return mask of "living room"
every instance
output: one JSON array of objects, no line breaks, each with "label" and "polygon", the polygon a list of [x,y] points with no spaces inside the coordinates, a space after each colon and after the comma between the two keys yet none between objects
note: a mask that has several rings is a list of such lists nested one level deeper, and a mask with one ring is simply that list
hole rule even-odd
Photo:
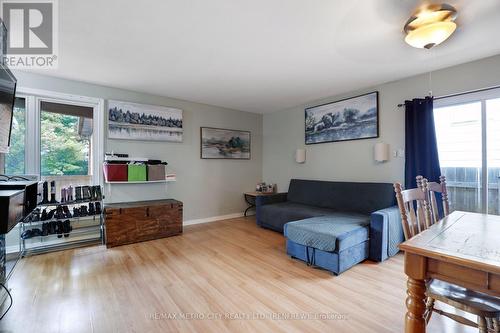
[{"label": "living room", "polygon": [[0,332],[234,332],[500,332],[500,254],[499,244],[500,214],[500,44],[494,33],[500,30],[500,4],[496,1],[400,1],[316,2],[152,1],[147,6],[131,1],[0,1],[3,24],[0,73],[0,218],[1,235]]}]

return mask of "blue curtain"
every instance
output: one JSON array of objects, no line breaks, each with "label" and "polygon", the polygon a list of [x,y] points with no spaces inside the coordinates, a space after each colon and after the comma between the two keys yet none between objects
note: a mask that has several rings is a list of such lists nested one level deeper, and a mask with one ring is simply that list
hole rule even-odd
[{"label": "blue curtain", "polygon": [[405,101],[405,187],[408,189],[416,187],[416,176],[421,175],[429,180],[438,182],[441,173],[439,162],[434,120],[433,111],[433,97],[427,97],[423,99],[414,99],[411,101]]}]

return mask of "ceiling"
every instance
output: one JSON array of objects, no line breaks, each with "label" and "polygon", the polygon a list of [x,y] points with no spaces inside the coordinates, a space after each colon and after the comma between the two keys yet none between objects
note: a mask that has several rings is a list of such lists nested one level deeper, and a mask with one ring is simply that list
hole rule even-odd
[{"label": "ceiling", "polygon": [[500,38],[496,36],[500,29],[500,0],[448,0],[459,12],[457,33],[444,43],[430,51],[412,48],[404,43],[402,29],[407,18],[422,1],[395,0],[185,0],[65,0],[59,2],[60,34],[59,69],[44,74],[253,112],[266,113],[302,104],[306,102],[500,53]]}]

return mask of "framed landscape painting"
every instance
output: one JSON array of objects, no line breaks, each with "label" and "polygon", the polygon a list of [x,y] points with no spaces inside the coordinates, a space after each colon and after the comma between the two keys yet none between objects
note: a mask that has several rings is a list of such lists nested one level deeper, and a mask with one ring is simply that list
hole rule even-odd
[{"label": "framed landscape painting", "polygon": [[182,142],[183,136],[183,125],[182,110],[175,108],[116,101],[109,100],[108,103],[108,138],[113,139],[140,140],[147,141],[159,141]]},{"label": "framed landscape painting", "polygon": [[245,131],[225,129],[205,127],[200,127],[201,149],[201,159],[250,159],[251,155],[250,146],[251,148],[251,134],[249,131]]},{"label": "framed landscape painting", "polygon": [[373,92],[367,94],[346,99],[305,109],[305,144],[311,144],[375,138],[379,137],[378,128],[378,92]]}]

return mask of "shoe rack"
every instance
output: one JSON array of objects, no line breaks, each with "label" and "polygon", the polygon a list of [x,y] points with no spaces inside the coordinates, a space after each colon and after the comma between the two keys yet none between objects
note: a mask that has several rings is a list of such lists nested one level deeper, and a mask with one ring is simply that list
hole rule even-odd
[{"label": "shoe rack", "polygon": [[[94,244],[104,244],[104,224],[102,188],[99,186],[83,186],[81,187],[75,187],[75,198],[72,194],[66,196],[65,200],[60,200],[63,202],[57,202],[53,194],[48,201],[48,195],[44,193],[44,199],[30,215],[25,218],[21,224],[21,248],[22,256],[62,250]],[[82,195],[77,192],[83,188],[90,188],[88,195]],[[45,187],[43,192],[47,193],[48,191]]]}]

